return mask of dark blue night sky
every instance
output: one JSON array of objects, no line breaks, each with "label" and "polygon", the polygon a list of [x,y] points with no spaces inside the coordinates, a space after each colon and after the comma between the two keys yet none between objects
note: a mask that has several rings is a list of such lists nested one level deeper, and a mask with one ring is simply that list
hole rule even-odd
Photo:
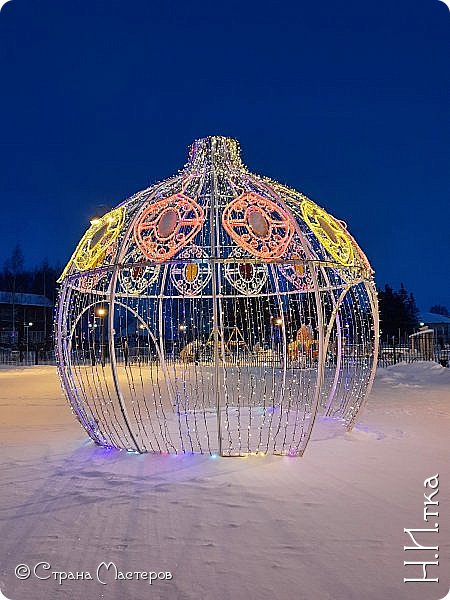
[{"label": "dark blue night sky", "polygon": [[0,13],[1,90],[0,95],[0,197],[2,213],[0,266],[20,241],[29,267],[48,257],[51,263],[65,263],[91,219],[152,182],[169,176],[185,163],[188,145],[196,138],[215,134],[235,136],[241,143],[244,161],[253,172],[266,174],[303,192],[346,223],[374,265],[378,285],[403,283],[414,293],[422,311],[439,302],[450,307],[450,209],[449,205],[450,113],[450,10],[439,0],[324,1],[266,2],[171,2],[99,0],[11,0]]}]

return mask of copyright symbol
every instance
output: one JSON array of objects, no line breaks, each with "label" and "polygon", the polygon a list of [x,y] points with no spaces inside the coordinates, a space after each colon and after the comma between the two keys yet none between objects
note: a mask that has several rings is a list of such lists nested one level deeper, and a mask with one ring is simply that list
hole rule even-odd
[{"label": "copyright symbol", "polygon": [[16,566],[15,571],[15,575],[18,579],[23,580],[27,580],[30,576],[31,571],[30,570],[29,566],[25,564],[20,564]]}]

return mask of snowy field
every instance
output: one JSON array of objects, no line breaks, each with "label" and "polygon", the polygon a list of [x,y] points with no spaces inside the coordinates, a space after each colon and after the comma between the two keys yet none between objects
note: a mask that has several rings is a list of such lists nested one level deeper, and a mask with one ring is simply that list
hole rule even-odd
[{"label": "snowy field", "polygon": [[[63,398],[54,367],[35,367],[0,370],[1,495],[0,500],[0,588],[10,600],[93,600],[148,600],[440,600],[450,587],[450,487],[449,444],[450,420],[450,370],[430,362],[379,369],[372,394],[358,426],[349,434],[334,421],[320,419],[304,458],[275,457],[213,458],[206,456],[151,456],[104,450],[93,445],[72,416]],[[434,551],[403,551],[411,542],[403,528],[432,528],[437,521],[440,533],[426,532],[416,538],[424,545],[439,546],[439,565],[428,566],[428,579],[439,577],[439,582],[404,583],[404,578],[422,578],[421,566],[404,566],[404,561],[435,561]],[[424,524],[423,511],[425,479],[439,473],[439,516]],[[112,561],[119,572],[171,572],[173,579],[149,582],[141,579],[115,581],[114,566],[108,572],[100,563]],[[37,569],[37,575],[22,581],[13,572],[21,563]],[[89,573],[93,579],[56,581],[57,573]]]}]

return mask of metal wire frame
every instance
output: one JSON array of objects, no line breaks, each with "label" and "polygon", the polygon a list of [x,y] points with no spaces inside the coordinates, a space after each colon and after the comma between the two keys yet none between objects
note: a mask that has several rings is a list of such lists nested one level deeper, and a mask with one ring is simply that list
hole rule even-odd
[{"label": "metal wire frame", "polygon": [[[349,429],[354,426],[374,379],[378,346],[378,316],[376,292],[366,257],[340,224],[318,210],[320,218],[330,220],[323,233],[312,230],[302,217],[301,206],[306,197],[277,183],[249,174],[240,161],[235,141],[216,137],[195,142],[189,163],[181,173],[123,202],[124,224],[120,234],[109,237],[102,248],[88,246],[83,250],[102,259],[84,272],[78,268],[84,262],[75,253],[62,278],[55,322],[57,363],[63,386],[77,419],[97,444],[139,452],[184,453],[196,452],[234,456],[269,453],[303,455],[319,413],[342,420]],[[263,232],[254,243],[254,232],[247,222],[248,199],[259,198],[262,213],[257,224]],[[340,237],[353,247],[355,262],[338,263]],[[228,207],[241,196],[246,200],[234,211],[232,225],[224,226]],[[158,203],[164,214],[166,198],[171,199],[163,226],[162,217],[147,208]],[[171,228],[178,205],[183,213],[184,224]],[[281,257],[274,243],[286,244]],[[284,229],[289,229],[289,240],[281,239]],[[284,221],[278,225],[277,205]],[[146,209],[154,221],[144,221]],[[272,211],[264,224],[264,210]],[[202,223],[195,221],[195,214],[202,214]],[[326,235],[331,236],[328,251]]]}]

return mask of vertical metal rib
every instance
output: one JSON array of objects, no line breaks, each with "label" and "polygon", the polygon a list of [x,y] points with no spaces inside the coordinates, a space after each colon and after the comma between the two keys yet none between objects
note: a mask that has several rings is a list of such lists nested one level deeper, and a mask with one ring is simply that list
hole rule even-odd
[{"label": "vertical metal rib", "polygon": [[116,262],[113,272],[110,284],[109,302],[108,325],[109,347],[111,371],[114,384],[121,412],[125,422],[126,426],[136,450],[141,453],[143,453],[132,430],[129,417],[126,408],[120,385],[118,378],[116,357],[115,352],[114,329],[115,297],[115,291],[118,273],[118,265]]},{"label": "vertical metal rib", "polygon": [[212,272],[212,291],[213,313],[213,334],[214,356],[214,380],[213,385],[216,403],[217,426],[218,432],[218,447],[220,456],[223,452],[222,443],[221,412],[221,408],[219,383],[220,379],[219,364],[220,359],[219,346],[219,320],[217,303],[218,299],[217,289],[218,285],[218,251],[215,241],[215,221],[217,185],[214,162],[215,140],[211,140],[211,174],[212,182],[210,206],[210,234],[211,250]]},{"label": "vertical metal rib", "polygon": [[378,301],[377,294],[374,283],[365,281],[364,284],[368,295],[371,308],[371,314],[373,318],[374,341],[373,356],[372,354],[373,361],[370,375],[364,395],[363,399],[361,402],[358,411],[353,416],[347,427],[347,431],[351,431],[355,424],[357,418],[360,414],[364,406],[371,391],[375,377],[377,368],[379,347],[379,320]]}]

